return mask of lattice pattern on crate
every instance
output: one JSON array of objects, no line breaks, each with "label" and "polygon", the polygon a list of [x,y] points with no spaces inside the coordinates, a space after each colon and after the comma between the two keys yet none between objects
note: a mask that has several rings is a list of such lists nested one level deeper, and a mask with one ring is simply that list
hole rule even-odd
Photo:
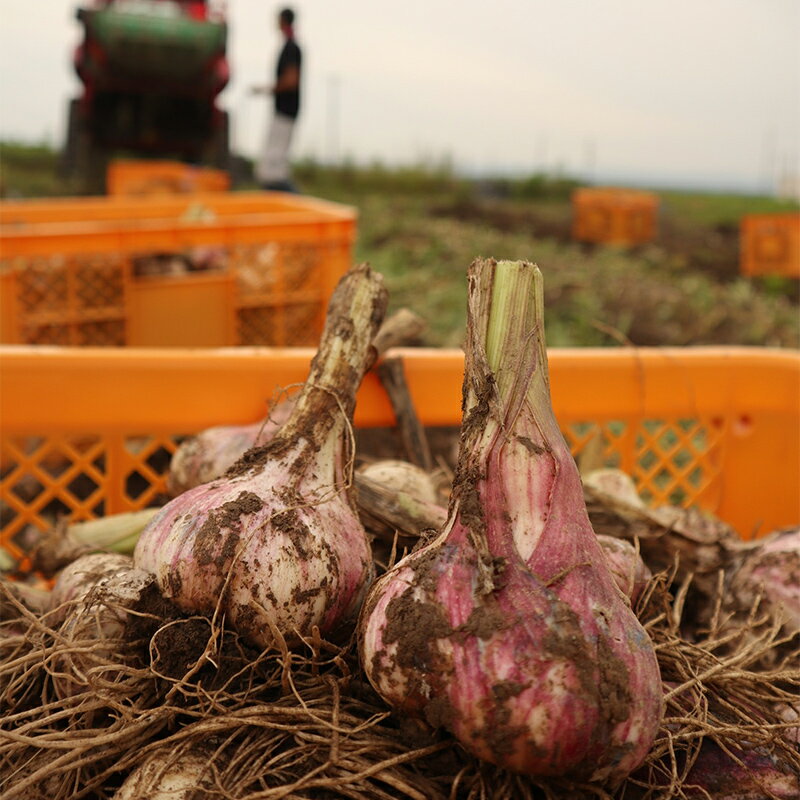
[{"label": "lattice pattern on crate", "polygon": [[67,345],[71,344],[71,331],[69,326],[61,324],[55,325],[40,325],[28,323],[23,323],[20,328],[22,339],[26,344],[49,345]]},{"label": "lattice pattern on crate", "polygon": [[285,274],[285,287],[288,292],[301,291],[312,289],[318,291],[321,270],[323,265],[322,250],[319,242],[296,242],[282,246]]},{"label": "lattice pattern on crate", "polygon": [[123,485],[122,489],[123,503],[126,509],[135,510],[166,502],[166,479],[171,458],[177,446],[175,437],[165,436],[139,436],[128,438],[124,443],[124,453],[122,469]]},{"label": "lattice pattern on crate", "polygon": [[124,320],[109,320],[83,323],[73,326],[74,336],[76,340],[74,343],[83,346],[125,346],[126,325]]},{"label": "lattice pattern on crate", "polygon": [[719,482],[722,470],[722,426],[697,419],[679,419],[675,420],[645,420],[633,430],[630,425],[620,421],[612,421],[602,425],[588,422],[571,425],[563,432],[578,463],[587,456],[592,466],[607,466],[621,468],[632,476],[643,499],[648,505],[657,506],[668,504],[686,507],[697,503],[699,499]]},{"label": "lattice pattern on crate", "polygon": [[290,304],[284,309],[285,321],[285,339],[287,343],[294,343],[298,346],[304,345],[309,346],[318,345],[324,322],[324,309],[317,303]]},{"label": "lattice pattern on crate", "polygon": [[239,245],[232,247],[229,254],[230,264],[236,275],[238,292],[243,299],[278,295],[276,302],[284,295],[299,292],[318,292],[321,273],[324,266],[322,246],[317,241],[283,243],[273,242],[253,245]]},{"label": "lattice pattern on crate", "polygon": [[105,442],[101,436],[54,436],[46,437],[5,437],[2,441],[2,471],[0,475],[0,496],[2,503],[0,534],[0,545],[17,559],[24,554],[28,525],[43,531],[53,525],[59,517],[67,515],[76,520],[102,516],[106,510],[105,500],[108,492],[107,453]]},{"label": "lattice pattern on crate", "polygon": [[125,277],[125,261],[121,256],[108,254],[83,256],[70,262],[70,266],[74,276],[75,306],[82,309],[114,309],[120,312],[124,311]]},{"label": "lattice pattern on crate", "polygon": [[166,476],[171,456],[176,446],[175,438],[167,436],[128,437],[116,442],[100,435],[47,437],[5,437],[2,441],[2,470],[0,474],[0,547],[17,560],[24,559],[31,536],[31,529],[48,530],[63,516],[75,521],[97,517],[116,512],[143,508],[166,503]]},{"label": "lattice pattern on crate", "polygon": [[623,453],[627,449],[622,443],[628,429],[624,422],[613,421],[601,426],[595,422],[576,423],[561,430],[569,446],[573,456],[582,468],[589,469],[604,467],[613,467],[623,469]]},{"label": "lattice pattern on crate", "polygon": [[36,344],[65,345],[96,346],[125,346],[125,320],[107,320],[105,321],[83,322],[64,324],[40,325],[25,324],[22,328],[25,343]]},{"label": "lattice pattern on crate", "polygon": [[643,423],[638,432],[636,445],[637,451],[637,461],[634,476],[645,502],[655,506],[666,504],[685,506],[693,505],[699,496],[719,480],[722,469],[722,432],[720,427],[695,419],[679,419],[675,420],[650,420]]},{"label": "lattice pattern on crate", "polygon": [[318,345],[322,327],[324,310],[320,303],[299,303],[282,306],[257,306],[240,308],[237,313],[238,331],[239,342],[243,345],[284,346],[313,346]]},{"label": "lattice pattern on crate", "polygon": [[[45,531],[64,515],[76,520],[163,504],[166,500],[165,486],[170,459],[181,437],[165,435],[120,436],[118,441],[110,436],[72,434],[43,437],[3,437],[0,453],[0,546],[15,558],[24,557],[28,525]],[[644,501],[651,505],[692,505],[721,479],[723,425],[695,419],[648,420],[636,425],[622,421],[574,423],[563,430],[574,457],[592,466],[615,466],[631,474]]]},{"label": "lattice pattern on crate", "polygon": [[33,257],[17,259],[13,262],[4,264],[15,271],[20,311],[24,314],[31,314],[65,311],[69,308],[68,294],[68,277],[67,260],[61,256]]},{"label": "lattice pattern on crate", "polygon": [[127,261],[120,255],[85,255],[66,258],[54,256],[27,259],[23,267],[15,271],[21,336],[26,343],[37,344],[107,345],[120,346],[125,344],[125,309]]}]

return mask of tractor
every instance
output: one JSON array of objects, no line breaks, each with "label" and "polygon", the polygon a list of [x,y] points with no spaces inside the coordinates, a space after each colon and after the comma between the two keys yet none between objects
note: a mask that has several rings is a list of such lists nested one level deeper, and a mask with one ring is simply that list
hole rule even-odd
[{"label": "tractor", "polygon": [[226,53],[227,27],[222,12],[203,0],[99,0],[90,8],[79,8],[76,15],[83,28],[82,40],[74,52],[73,65],[82,84],[82,94],[69,102],[67,132],[62,161],[62,172],[81,192],[102,193],[105,188],[105,173],[109,160],[115,156],[176,159],[188,163],[226,169],[229,165],[228,113],[217,105],[219,95],[229,81],[229,66]]}]

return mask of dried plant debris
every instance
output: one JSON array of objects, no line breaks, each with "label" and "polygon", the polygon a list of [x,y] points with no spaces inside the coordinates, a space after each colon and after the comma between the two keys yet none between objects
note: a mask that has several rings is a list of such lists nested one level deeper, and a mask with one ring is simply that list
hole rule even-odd
[{"label": "dried plant debris", "polygon": [[[0,625],[0,781],[4,798],[106,798],[158,797],[155,787],[180,787],[170,775],[178,767],[199,770],[190,793],[170,798],[403,798],[452,800],[570,798],[640,799],[725,797],[789,799],[798,796],[800,776],[797,715],[790,712],[800,695],[800,644],[782,631],[781,621],[756,603],[744,624],[732,630],[723,611],[724,585],[720,578],[707,629],[685,637],[688,582],[672,593],[676,570],[657,573],[647,585],[636,610],[655,645],[665,689],[665,720],[643,767],[618,788],[531,779],[488,765],[467,754],[449,735],[403,719],[378,699],[360,670],[352,642],[335,646],[314,634],[293,652],[284,644],[261,653],[245,643],[219,619],[182,615],[166,604],[139,611],[121,664],[108,664],[83,677],[87,690],[60,700],[55,690],[64,666],[78,661],[65,657],[97,643],[65,638],[51,615],[34,613],[3,587],[2,604],[16,609]],[[735,782],[735,791],[718,782],[723,774]]]}]

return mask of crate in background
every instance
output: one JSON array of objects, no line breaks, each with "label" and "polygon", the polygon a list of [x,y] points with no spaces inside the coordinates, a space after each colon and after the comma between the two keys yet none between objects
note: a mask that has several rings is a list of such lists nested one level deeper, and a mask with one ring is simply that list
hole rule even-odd
[{"label": "crate in background", "polygon": [[780,214],[755,214],[743,216],[740,225],[740,272],[746,276],[775,275],[800,279],[800,213],[782,213]]},{"label": "crate in background", "polygon": [[655,194],[638,190],[599,187],[577,189],[572,196],[572,208],[573,214],[572,233],[573,239],[583,242],[625,245],[629,246],[650,242],[655,239],[657,230],[658,199]]},{"label": "crate in background", "polygon": [[112,196],[147,196],[167,194],[180,194],[204,192],[222,192],[230,190],[230,175],[224,170],[187,164],[179,161],[153,160],[115,159],[109,165],[106,172],[106,193]]},{"label": "crate in background", "polygon": [[[237,348],[204,350],[0,347],[0,464],[0,498],[2,502],[0,544],[16,558],[23,557],[25,526],[47,529],[62,514],[77,520],[161,504],[165,499],[165,478],[170,459],[180,439],[214,425],[251,423],[263,419],[278,390],[305,380],[314,349]],[[576,457],[587,447],[602,454],[603,463],[628,471],[648,504],[698,505],[732,524],[745,540],[800,521],[800,353],[760,348],[551,349],[549,350],[552,395],[557,419]],[[428,426],[460,426],[463,353],[455,350],[399,349],[390,351],[403,359],[413,402],[421,421]],[[368,374],[359,392],[355,421],[362,428],[395,425],[391,406],[374,373]]]},{"label": "crate in background", "polygon": [[0,337],[2,343],[95,346],[309,346],[317,343],[323,326],[327,301],[338,279],[351,267],[357,215],[353,208],[313,198],[267,192],[221,193],[129,198],[75,198],[41,201],[8,201],[0,203]]}]

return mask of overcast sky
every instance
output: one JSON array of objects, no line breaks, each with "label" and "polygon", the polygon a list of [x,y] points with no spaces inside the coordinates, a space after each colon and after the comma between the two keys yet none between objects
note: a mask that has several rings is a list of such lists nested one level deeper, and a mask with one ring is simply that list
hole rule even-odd
[{"label": "overcast sky", "polygon": [[[674,183],[711,184],[757,190],[789,171],[797,172],[800,140],[800,0],[406,0],[388,3],[374,0],[296,1],[298,40],[304,51],[303,105],[294,153],[330,160],[348,157],[360,162],[380,160],[387,164],[449,161],[469,172],[561,170],[593,179],[615,176]],[[69,60],[80,35],[72,0],[0,0],[0,137],[62,142],[67,100],[80,91]],[[281,42],[274,20],[280,4],[256,0],[228,0],[231,83],[221,99],[232,115],[234,145],[246,155],[256,155],[269,117],[265,99],[249,96],[247,87],[270,78]]]}]

